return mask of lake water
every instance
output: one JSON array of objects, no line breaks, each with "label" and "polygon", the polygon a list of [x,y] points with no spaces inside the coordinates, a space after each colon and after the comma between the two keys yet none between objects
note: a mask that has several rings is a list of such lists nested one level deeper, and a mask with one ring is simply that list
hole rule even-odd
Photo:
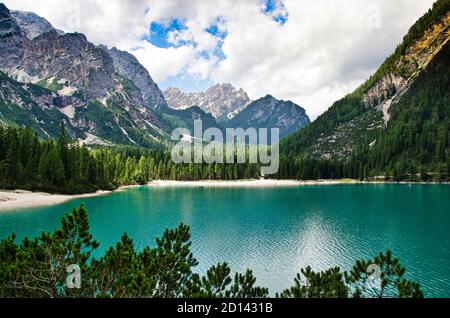
[{"label": "lake water", "polygon": [[99,253],[103,253],[110,246],[119,240],[123,232],[127,232],[134,240],[138,249],[148,245],[154,246],[155,237],[160,236],[166,228],[174,228],[181,222],[191,226],[194,256],[201,262],[196,271],[204,272],[211,265],[225,261],[229,263],[233,271],[243,271],[247,268],[253,269],[259,285],[269,287],[272,294],[291,286],[296,273],[308,264],[318,271],[339,265],[343,269],[350,269],[355,260],[374,256],[389,248],[400,258],[407,271],[408,277],[421,283],[426,297],[450,297],[450,185],[335,185],[330,186],[307,186],[276,188],[222,188],[138,187],[107,195],[70,201],[56,206],[5,212],[0,212],[0,240],[15,231],[19,238],[36,236],[42,231],[51,231],[57,228],[64,213],[83,202],[88,208],[92,234],[101,244]]}]

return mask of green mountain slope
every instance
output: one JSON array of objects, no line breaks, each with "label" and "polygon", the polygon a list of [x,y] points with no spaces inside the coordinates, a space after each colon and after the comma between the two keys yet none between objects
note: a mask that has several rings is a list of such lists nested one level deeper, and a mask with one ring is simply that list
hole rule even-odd
[{"label": "green mountain slope", "polygon": [[[433,8],[415,23],[396,50],[382,65],[376,73],[365,83],[352,93],[335,103],[311,125],[284,140],[281,146],[285,156],[294,157],[310,156],[315,158],[349,160],[356,150],[382,143],[380,137],[404,120],[400,115],[394,114],[396,109],[409,107],[412,98],[407,99],[414,87],[428,85],[422,83],[422,74],[429,68],[430,62],[435,60],[437,56],[447,45],[450,38],[450,0],[439,0],[434,4]],[[440,81],[443,74],[439,70],[433,73]],[[433,98],[442,102],[446,97],[442,95]],[[421,133],[426,127],[417,127]],[[442,118],[438,117],[437,121],[442,122]]]},{"label": "green mountain slope", "polygon": [[[54,137],[58,136],[59,132],[58,125],[63,121],[69,122],[67,116],[54,106],[52,92],[45,88],[30,83],[28,84],[20,83],[12,79],[2,72],[0,72],[0,123],[7,125],[14,125],[31,128],[42,138]],[[80,138],[84,136],[81,131],[69,123],[67,128],[70,134],[74,137]]]},{"label": "green mountain slope", "polygon": [[449,156],[450,122],[450,41],[442,49],[433,59],[425,70],[421,73],[401,99],[390,108],[391,118],[387,127],[367,153],[367,162],[371,164],[373,168],[380,170],[384,167],[389,166],[394,167],[398,164],[397,168],[404,172],[411,169],[414,164],[425,165],[436,172],[440,169],[439,164],[445,162]]}]

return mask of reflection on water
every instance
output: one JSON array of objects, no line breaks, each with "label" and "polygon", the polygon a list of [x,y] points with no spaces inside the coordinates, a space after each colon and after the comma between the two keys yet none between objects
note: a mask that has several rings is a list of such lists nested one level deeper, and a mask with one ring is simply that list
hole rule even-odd
[{"label": "reflection on water", "polygon": [[388,248],[392,249],[408,269],[409,277],[421,283],[427,296],[450,296],[450,281],[447,274],[450,259],[450,186],[417,185],[413,186],[389,185],[340,185],[336,186],[314,186],[283,188],[160,188],[140,187],[104,196],[76,200],[57,206],[0,213],[0,237],[3,238],[15,231],[19,237],[38,235],[43,230],[50,231],[56,228],[63,213],[84,202],[89,210],[90,223],[94,238],[101,242],[101,247],[97,254],[104,253],[107,248],[119,240],[123,232],[129,233],[138,248],[154,244],[154,238],[162,234],[165,228],[174,228],[181,222],[191,226],[194,254],[200,263],[197,271],[204,271],[210,266],[227,260],[234,271],[243,271],[247,268],[254,269],[259,284],[270,287],[272,292],[280,291],[291,285],[296,274],[303,267],[309,265],[318,271],[339,265],[342,269],[349,269],[357,259],[372,257]]}]

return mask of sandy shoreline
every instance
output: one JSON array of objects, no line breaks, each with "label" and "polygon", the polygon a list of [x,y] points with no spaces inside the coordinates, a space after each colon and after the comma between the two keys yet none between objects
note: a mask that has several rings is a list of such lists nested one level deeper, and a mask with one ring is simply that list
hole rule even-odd
[{"label": "sandy shoreline", "polygon": [[[358,180],[344,179],[342,180],[327,180],[307,181],[285,180],[249,180],[227,181],[171,181],[159,180],[150,182],[147,186],[152,187],[193,187],[197,188],[210,187],[218,188],[237,187],[242,187],[249,188],[254,187],[258,188],[279,187],[287,187],[307,185],[328,185],[351,184],[387,184],[390,182],[362,182]],[[0,190],[0,212],[4,211],[54,205],[60,204],[71,200],[91,197],[108,194],[115,192],[122,191],[128,188],[139,187],[135,185],[121,187],[115,191],[99,191],[94,193],[75,195],[68,195],[52,194],[19,190],[12,191]]]},{"label": "sandy shoreline", "polygon": [[[121,187],[115,191],[99,191],[94,193],[75,195],[69,195],[53,194],[20,190],[8,191],[4,190],[0,190],[0,211],[47,206],[60,204],[70,200],[97,196],[125,190],[136,186],[135,185]],[[218,181],[163,181],[159,180],[150,182],[147,186],[154,187],[284,187],[303,185],[320,185],[331,184],[352,183],[352,181],[338,181],[334,180],[330,181],[326,180],[322,181],[306,181],[284,180],[262,180]]]},{"label": "sandy shoreline", "polygon": [[308,181],[286,180],[268,180],[263,179],[259,180],[249,180],[227,181],[213,181],[209,180],[201,181],[154,181],[149,183],[148,186],[169,187],[286,187],[306,185],[327,185],[348,184],[352,184],[359,183],[359,181],[353,180],[326,180]]},{"label": "sandy shoreline", "polygon": [[112,192],[110,191],[99,191],[94,193],[74,195],[67,195],[53,194],[38,192],[33,192],[21,190],[8,191],[0,191],[0,212],[4,210],[12,210],[24,208],[30,208],[44,206],[54,205],[63,203],[70,200],[90,197],[102,195],[107,194]]}]

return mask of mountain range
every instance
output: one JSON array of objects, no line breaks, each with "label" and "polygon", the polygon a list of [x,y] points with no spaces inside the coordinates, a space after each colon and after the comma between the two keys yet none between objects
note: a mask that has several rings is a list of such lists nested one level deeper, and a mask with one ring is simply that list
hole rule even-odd
[{"label": "mountain range", "polygon": [[37,16],[19,12],[12,14],[4,5],[0,3],[0,68],[2,72],[1,81],[0,118],[4,123],[30,126],[42,137],[54,137],[60,122],[65,121],[69,133],[74,137],[98,143],[116,143],[140,145],[150,145],[164,136],[161,130],[164,126],[155,113],[157,108],[166,106],[160,91],[147,73],[147,82],[142,86],[142,90],[129,78],[123,75],[143,76],[132,67],[134,60],[124,53],[112,54],[104,47],[98,47],[89,42],[82,33],[68,33],[62,34],[45,23],[42,18],[37,18],[34,27],[32,20]]},{"label": "mountain range", "polygon": [[311,125],[303,108],[289,101],[281,101],[270,95],[252,101],[244,90],[235,88],[230,84],[216,84],[203,92],[186,93],[176,88],[170,88],[162,92],[149,73],[132,54],[116,49],[90,43],[84,34],[66,33],[55,29],[44,19],[32,13],[10,10],[0,3],[0,122],[6,125],[29,126],[42,137],[56,137],[59,133],[58,125],[63,120],[70,134],[88,144],[124,144],[146,146],[167,141],[173,129],[181,126],[192,129],[194,119],[203,119],[204,128],[216,126],[224,129],[233,127],[280,128],[281,137],[288,136],[281,143],[282,155],[290,157],[307,157],[319,159],[354,160],[363,156],[379,168],[398,162],[408,165],[411,161],[423,165],[436,165],[447,157],[450,137],[449,92],[450,0],[438,0],[429,11],[413,25],[395,51],[367,81],[350,94],[337,101]]},{"label": "mountain range", "polygon": [[[142,146],[149,146],[169,140],[171,131],[178,127],[192,128],[194,119],[203,119],[203,128],[214,127],[226,128],[228,120],[240,113],[251,101],[243,90],[236,90],[229,84],[216,84],[204,93],[192,94],[185,94],[176,89],[169,89],[163,94],[149,73],[132,54],[115,48],[109,48],[103,45],[93,45],[82,33],[65,33],[56,29],[46,20],[33,13],[18,11],[10,11],[4,4],[0,3],[0,120],[5,125],[29,126],[42,137],[56,137],[59,133],[59,124],[64,121],[70,135],[86,144],[124,144]],[[276,112],[265,112],[266,124],[279,123],[283,125],[282,130],[291,132],[305,123],[305,118],[295,116],[305,113],[297,112],[286,114],[280,109]],[[280,117],[289,117],[299,120],[284,127],[288,123]],[[273,105],[269,103],[267,106],[269,110]],[[293,109],[281,108],[288,111]]]},{"label": "mountain range", "polygon": [[226,127],[233,128],[247,128],[252,127],[257,128],[276,127],[280,129],[280,139],[310,124],[310,120],[303,108],[293,102],[278,100],[270,95],[268,95],[251,103],[234,117],[232,119],[225,123]]},{"label": "mountain range", "polygon": [[169,106],[175,109],[185,109],[194,106],[198,106],[207,113],[211,113],[214,117],[220,121],[225,121],[232,118],[246,107],[251,101],[246,92],[242,89],[238,90],[228,83],[226,84],[217,84],[212,86],[203,92],[183,92],[177,88],[169,88],[164,91],[164,96]]}]

